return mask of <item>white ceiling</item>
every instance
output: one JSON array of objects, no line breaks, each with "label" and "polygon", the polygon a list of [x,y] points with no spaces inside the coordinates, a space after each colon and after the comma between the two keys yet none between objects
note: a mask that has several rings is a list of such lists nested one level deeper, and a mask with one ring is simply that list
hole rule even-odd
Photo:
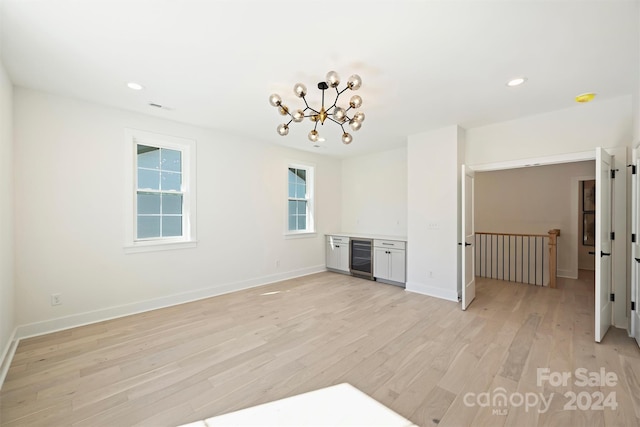
[{"label": "white ceiling", "polygon": [[[404,145],[408,135],[455,124],[468,128],[575,106],[574,96],[584,92],[597,92],[596,101],[637,93],[639,23],[638,2],[632,1],[333,1],[78,0],[2,0],[1,58],[14,84],[210,128],[226,130],[268,142],[343,157]],[[327,140],[315,149],[307,138],[312,122],[292,123],[288,137],[278,136],[275,128],[284,120],[268,102],[269,95],[277,91],[293,110],[303,103],[293,95],[292,86],[299,81],[307,85],[310,105],[318,103],[317,85],[330,69],[338,72],[344,81],[355,72],[361,76],[364,86],[356,93],[362,96],[366,120],[349,147],[340,143],[341,127],[328,121],[319,131]],[[505,81],[523,75],[529,78],[525,85],[509,89]],[[125,86],[130,80],[143,84],[146,89],[136,93]],[[148,106],[149,101],[169,107],[166,111]]]}]

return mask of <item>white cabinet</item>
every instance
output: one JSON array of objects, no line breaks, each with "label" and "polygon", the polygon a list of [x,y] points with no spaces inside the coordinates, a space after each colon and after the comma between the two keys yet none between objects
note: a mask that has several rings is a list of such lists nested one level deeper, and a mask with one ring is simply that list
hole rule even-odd
[{"label": "white cabinet", "polygon": [[383,240],[374,240],[374,277],[383,281],[386,280],[404,284],[406,281],[406,258],[405,254],[406,246],[406,242],[401,241]]},{"label": "white cabinet", "polygon": [[341,236],[327,236],[326,245],[326,267],[329,269],[349,273],[349,237]]}]

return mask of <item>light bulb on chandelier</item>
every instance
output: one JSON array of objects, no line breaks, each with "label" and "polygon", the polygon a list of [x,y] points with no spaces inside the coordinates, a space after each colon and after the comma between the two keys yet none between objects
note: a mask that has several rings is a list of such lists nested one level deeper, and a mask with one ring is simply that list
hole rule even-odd
[{"label": "light bulb on chandelier", "polygon": [[[297,110],[292,113],[287,106],[283,104],[282,99],[278,94],[272,94],[269,98],[270,104],[278,109],[281,115],[288,115],[291,119],[286,123],[280,124],[277,128],[278,135],[285,136],[289,133],[289,125],[293,122],[301,122],[305,118],[309,118],[315,125],[308,135],[309,140],[315,143],[322,140],[317,129],[319,122],[322,126],[327,119],[342,127],[342,142],[349,145],[353,139],[352,135],[345,131],[344,124],[348,123],[353,131],[359,130],[365,118],[365,114],[359,110],[349,117],[350,110],[358,109],[362,104],[362,98],[357,95],[351,96],[348,107],[344,108],[337,105],[340,95],[347,90],[358,90],[362,84],[361,76],[355,75],[349,77],[346,87],[341,90],[337,89],[340,83],[340,77],[334,70],[326,74],[326,80],[318,83],[317,87],[322,91],[322,103],[320,109],[315,109],[309,106],[306,99],[307,89],[303,83],[295,83],[293,90],[295,95],[303,100],[306,108]],[[336,96],[333,103],[325,109],[325,91],[330,88],[335,88]]]}]

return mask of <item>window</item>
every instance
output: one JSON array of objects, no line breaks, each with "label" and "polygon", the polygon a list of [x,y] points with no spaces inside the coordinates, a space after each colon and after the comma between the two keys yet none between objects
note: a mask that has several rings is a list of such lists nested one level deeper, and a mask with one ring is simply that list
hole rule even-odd
[{"label": "window", "polygon": [[184,196],[182,184],[182,152],[179,150],[136,144],[137,158],[137,219],[136,240],[170,237],[183,237],[183,200]]},{"label": "window", "polygon": [[127,192],[133,196],[128,198],[127,215],[130,221],[128,221],[126,246],[129,252],[133,252],[195,246],[195,161],[195,141],[137,131],[127,131],[127,140],[128,163],[130,170]]},{"label": "window", "polygon": [[287,234],[294,234],[311,233],[315,232],[314,226],[313,209],[313,182],[314,168],[311,166],[290,164],[288,167],[288,175],[287,186],[288,190],[287,225]]}]

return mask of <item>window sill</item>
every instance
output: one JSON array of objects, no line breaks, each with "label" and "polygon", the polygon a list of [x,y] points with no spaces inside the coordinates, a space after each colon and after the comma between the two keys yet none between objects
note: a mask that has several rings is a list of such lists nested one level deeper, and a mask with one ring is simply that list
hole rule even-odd
[{"label": "window sill", "polygon": [[195,248],[197,245],[197,241],[151,241],[137,242],[133,244],[125,246],[124,249],[125,254],[171,250]]},{"label": "window sill", "polygon": [[314,238],[318,235],[317,234],[315,231],[303,232],[290,233],[288,232],[284,234],[284,238],[287,239],[295,239],[310,238]]}]

